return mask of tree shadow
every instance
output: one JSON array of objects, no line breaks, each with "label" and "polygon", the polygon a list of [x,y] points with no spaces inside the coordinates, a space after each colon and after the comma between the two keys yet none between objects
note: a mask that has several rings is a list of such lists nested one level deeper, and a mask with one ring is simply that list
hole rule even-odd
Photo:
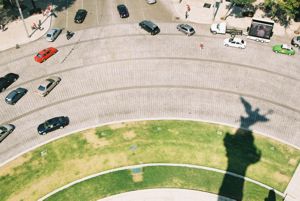
[{"label": "tree shadow", "polygon": [[[223,140],[226,151],[226,155],[228,159],[226,174],[225,173],[218,195],[228,197],[237,200],[243,200],[244,179],[242,178],[232,176],[232,173],[237,174],[243,177],[246,175],[247,168],[252,164],[256,163],[260,160],[261,156],[261,151],[255,146],[253,134],[251,130],[251,126],[258,122],[266,122],[270,120],[266,116],[272,113],[271,109],[265,114],[260,114],[260,108],[252,109],[251,104],[242,97],[239,97],[244,107],[247,114],[247,117],[241,116],[240,119],[240,125],[237,131],[233,135],[227,132]],[[218,200],[221,201],[222,200],[221,196]]]}]

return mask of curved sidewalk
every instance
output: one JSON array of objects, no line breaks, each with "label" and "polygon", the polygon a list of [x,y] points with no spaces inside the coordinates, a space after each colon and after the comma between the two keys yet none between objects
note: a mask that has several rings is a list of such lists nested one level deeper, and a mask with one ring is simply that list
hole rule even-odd
[{"label": "curved sidewalk", "polygon": [[[42,201],[61,191],[66,189],[81,182],[85,181],[92,178],[111,173],[123,170],[127,170],[136,168],[147,167],[159,166],[180,167],[184,167],[189,168],[200,169],[225,174],[225,173],[234,177],[241,178],[245,180],[246,181],[253,183],[269,190],[274,190],[275,193],[283,197],[284,195],[283,193],[269,186],[252,179],[230,172],[227,172],[223,170],[202,166],[187,164],[181,164],[161,163],[151,163],[149,164],[144,164],[128,166],[113,169],[97,173],[80,179],[72,182],[53,191],[47,194],[38,200],[38,201]],[[212,200],[206,200],[209,201],[214,201]],[[160,200],[163,201],[165,200]]]},{"label": "curved sidewalk", "polygon": [[234,201],[234,200],[214,194],[200,191],[181,189],[167,189],[164,188],[160,189],[153,189],[141,190],[123,193],[98,200],[99,201]]}]

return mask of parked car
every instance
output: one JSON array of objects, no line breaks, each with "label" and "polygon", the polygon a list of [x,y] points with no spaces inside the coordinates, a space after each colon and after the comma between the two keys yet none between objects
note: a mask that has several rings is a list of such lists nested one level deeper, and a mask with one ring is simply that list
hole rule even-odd
[{"label": "parked car", "polygon": [[129,13],[127,7],[123,4],[121,4],[117,6],[117,9],[121,18],[125,18],[129,17]]},{"label": "parked car", "polygon": [[191,26],[187,24],[178,24],[177,26],[177,30],[182,32],[184,33],[188,36],[190,36],[194,34],[195,32],[194,28]]},{"label": "parked car", "polygon": [[19,88],[16,89],[12,91],[7,95],[5,99],[6,103],[7,103],[11,105],[13,105],[18,102],[18,100],[22,98],[27,92],[28,90],[24,88],[19,87]]},{"label": "parked car", "polygon": [[10,124],[3,124],[5,125],[0,125],[0,142],[1,142],[11,133],[12,133],[15,128],[15,126]]},{"label": "parked car", "polygon": [[224,46],[229,47],[234,47],[243,49],[246,48],[246,41],[243,40],[239,38],[233,37],[235,38],[228,38],[224,40]]},{"label": "parked car", "polygon": [[155,4],[156,2],[156,0],[147,0],[145,1],[149,4]]},{"label": "parked car", "polygon": [[47,33],[46,36],[46,40],[50,42],[52,42],[59,36],[62,31],[62,29],[56,28],[52,28],[54,29],[50,29]]},{"label": "parked car", "polygon": [[52,89],[56,86],[58,85],[61,80],[61,78],[57,76],[52,76],[48,78],[41,83],[38,88],[37,93],[42,96],[44,97],[49,94]]},{"label": "parked car", "polygon": [[275,53],[279,53],[289,55],[293,55],[295,54],[295,50],[289,45],[285,44],[277,44],[279,45],[274,45],[272,49]]},{"label": "parked car", "polygon": [[0,92],[2,92],[7,88],[14,82],[19,78],[19,75],[13,73],[9,73],[3,77],[0,77]]},{"label": "parked car", "polygon": [[58,50],[56,48],[50,47],[48,48],[47,48],[43,50],[40,51],[34,58],[36,62],[41,63],[42,63],[52,56],[58,52]]},{"label": "parked car", "polygon": [[150,35],[155,35],[159,33],[160,31],[159,27],[155,24],[152,22],[148,20],[144,20],[140,22],[139,25],[141,28],[150,33],[152,34]]},{"label": "parked car", "polygon": [[83,21],[84,21],[86,17],[88,12],[84,9],[81,9],[77,10],[74,20],[75,23],[83,23]]},{"label": "parked car", "polygon": [[63,128],[69,124],[69,118],[65,116],[60,116],[48,120],[38,126],[37,130],[40,135],[44,135],[48,133],[56,130],[60,128]]},{"label": "parked car", "polygon": [[291,44],[294,45],[295,47],[299,47],[300,49],[300,36],[296,36],[292,39]]}]

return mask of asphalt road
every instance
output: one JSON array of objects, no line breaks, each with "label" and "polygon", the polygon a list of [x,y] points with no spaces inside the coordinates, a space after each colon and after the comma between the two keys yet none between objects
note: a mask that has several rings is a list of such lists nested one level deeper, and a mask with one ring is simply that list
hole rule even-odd
[{"label": "asphalt road", "polygon": [[[75,131],[110,122],[140,119],[193,119],[232,125],[238,127],[241,116],[247,116],[243,105],[240,100],[241,95],[251,104],[253,110],[259,108],[261,114],[272,113],[267,115],[269,121],[256,123],[250,128],[290,144],[300,147],[299,131],[300,127],[300,99],[299,80],[300,76],[299,63],[300,57],[298,52],[295,56],[278,55],[272,52],[270,44],[264,44],[248,41],[248,47],[244,50],[223,47],[224,36],[215,36],[210,34],[207,26],[199,24],[193,24],[196,31],[196,35],[188,37],[176,31],[176,22],[164,22],[170,20],[163,16],[155,21],[161,29],[161,33],[153,37],[139,28],[137,23],[141,17],[137,14],[137,18],[122,22],[118,17],[111,21],[105,20],[104,14],[96,27],[85,29],[84,24],[71,40],[67,41],[63,34],[53,43],[49,43],[42,39],[18,49],[0,53],[0,75],[13,71],[21,76],[8,90],[0,94],[0,109],[1,119],[0,123],[10,123],[16,125],[16,130],[1,143],[0,150],[0,164],[33,147]],[[42,136],[37,134],[37,125],[47,119],[65,114],[70,117],[70,125],[64,129]],[[51,75],[59,75],[62,79],[61,83],[45,98],[41,97],[34,93],[41,81]],[[38,50],[51,45],[58,48],[59,52],[43,64],[36,63],[32,58]],[[4,98],[11,90],[21,86],[26,88],[30,91],[14,106],[8,105],[4,102]],[[204,44],[204,49],[199,48],[200,43]],[[103,1],[106,5],[111,1]]]}]

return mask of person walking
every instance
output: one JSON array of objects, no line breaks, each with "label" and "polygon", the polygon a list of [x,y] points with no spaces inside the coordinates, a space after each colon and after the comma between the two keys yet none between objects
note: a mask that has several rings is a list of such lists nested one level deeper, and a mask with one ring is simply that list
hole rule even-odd
[{"label": "person walking", "polygon": [[185,19],[189,18],[188,17],[188,11],[186,11],[185,14]]}]

